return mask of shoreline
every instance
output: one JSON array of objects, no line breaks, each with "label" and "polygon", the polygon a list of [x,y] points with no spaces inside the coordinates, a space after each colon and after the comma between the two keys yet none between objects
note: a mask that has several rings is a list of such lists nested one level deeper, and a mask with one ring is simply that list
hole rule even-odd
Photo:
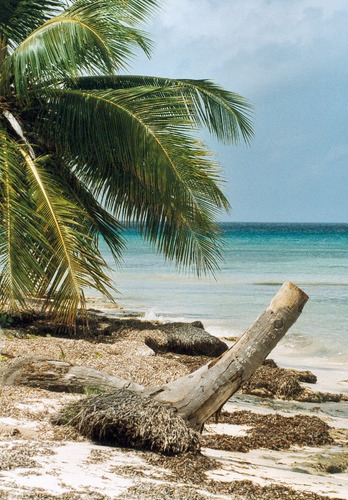
[{"label": "shoreline", "polygon": [[[252,499],[323,498],[344,498],[348,487],[348,472],[328,473],[321,469],[325,456],[333,462],[348,460],[348,402],[309,403],[256,397],[238,392],[223,407],[230,412],[238,412],[289,417],[303,415],[309,418],[319,417],[331,427],[337,443],[318,446],[292,446],[283,450],[259,448],[243,452],[202,447],[201,459],[182,458],[191,474],[186,480],[182,475],[180,458],[166,458],[153,453],[122,448],[112,448],[94,444],[66,429],[53,427],[49,417],[65,402],[70,401],[78,396],[24,387],[5,387],[0,390],[0,455],[6,463],[0,470],[0,496],[7,500],[27,498],[96,499],[145,500],[149,499],[158,500],[171,497],[179,500],[248,498]],[[30,338],[18,339],[5,339],[4,351],[17,356],[25,356],[28,352],[62,356],[78,364],[83,364],[126,376],[130,373],[140,381],[144,377],[153,385],[156,377],[167,377],[170,372],[173,379],[187,372],[187,367],[181,362],[180,355],[164,356],[135,355],[133,350],[135,344],[131,337],[121,337],[108,344],[80,339],[53,337],[40,338],[30,332]],[[227,435],[241,439],[248,434],[251,425],[210,424],[206,425],[205,436],[211,434],[217,443]],[[198,472],[198,460],[206,460],[208,469]],[[285,488],[290,486],[300,493],[291,496]],[[98,308],[94,301],[91,308]],[[119,310],[120,317],[126,311]],[[107,315],[107,309],[100,316]],[[311,389],[318,390],[315,384]]]}]

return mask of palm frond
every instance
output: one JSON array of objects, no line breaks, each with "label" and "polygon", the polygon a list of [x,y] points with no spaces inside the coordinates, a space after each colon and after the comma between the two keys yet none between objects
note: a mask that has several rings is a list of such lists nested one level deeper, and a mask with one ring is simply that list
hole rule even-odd
[{"label": "palm frond", "polygon": [[[94,197],[101,200],[107,210],[116,215],[120,213],[136,219],[149,230],[144,230],[145,237],[157,243],[157,247],[170,258],[176,258],[179,264],[196,266],[197,271],[211,269],[216,263],[216,255],[212,255],[211,248],[217,239],[218,229],[214,222],[220,209],[228,209],[228,203],[218,185],[220,179],[218,166],[210,160],[204,146],[190,136],[191,124],[187,116],[188,101],[168,90],[165,99],[158,89],[138,88],[115,90],[58,90],[51,93],[44,112],[38,122],[38,133],[43,134],[48,144],[58,149],[62,155],[69,155],[76,164],[75,173],[89,189]],[[120,198],[120,183],[127,183],[130,179],[133,183],[129,189],[143,194],[142,209],[130,209],[130,205]],[[175,251],[172,245],[175,229],[185,235],[186,249]],[[55,125],[49,129],[46,124],[55,116]],[[164,229],[165,221],[172,229],[172,234]],[[152,217],[157,217],[160,224],[154,222]],[[129,196],[129,200],[135,201],[135,196]],[[147,213],[145,203],[151,207]],[[78,145],[84,144],[83,151]]]},{"label": "palm frond", "polygon": [[200,127],[205,127],[221,141],[234,144],[242,138],[247,144],[252,137],[251,106],[247,100],[207,80],[170,79],[145,76],[117,76],[116,72],[126,67],[136,50],[150,54],[151,42],[139,27],[162,3],[158,0],[0,0],[0,306],[17,311],[26,306],[26,298],[44,297],[49,310],[59,323],[73,326],[79,306],[84,309],[84,289],[90,287],[111,298],[107,266],[99,250],[99,239],[103,238],[118,262],[124,247],[121,220],[126,224],[138,223],[141,234],[169,259],[174,259],[179,266],[192,267],[198,273],[215,270],[221,257],[220,231],[216,222],[222,210],[228,210],[229,204],[221,189],[220,169],[203,143],[194,138],[193,133]]},{"label": "palm frond", "polygon": [[84,291],[85,287],[93,287],[111,299],[108,289],[110,281],[103,269],[107,267],[92,239],[86,236],[82,221],[81,210],[66,199],[60,185],[50,173],[42,167],[42,159],[34,162],[22,147],[20,150],[26,166],[30,197],[36,205],[38,214],[46,222],[41,231],[53,250],[49,264],[46,269],[46,284],[45,295],[49,301],[53,299],[49,304],[50,313],[62,324],[73,326],[79,307],[85,308]]},{"label": "palm frond", "polygon": [[46,257],[52,254],[53,250],[43,235],[41,230],[43,221],[37,213],[36,208],[33,204],[28,192],[28,186],[22,163],[19,144],[11,139],[4,128],[0,126],[0,262],[0,306],[3,311],[4,307],[11,312],[18,312],[25,304],[27,298],[36,296],[41,285],[46,279],[46,270],[50,259]]},{"label": "palm frond", "polygon": [[[131,172],[126,172],[121,169],[115,170],[114,165],[110,165],[108,181],[102,193],[104,201],[125,224],[137,223],[142,236],[153,244],[167,259],[175,261],[178,267],[191,267],[199,275],[206,272],[212,273],[220,266],[222,241],[219,227],[215,224],[210,212],[203,211],[199,212],[199,208],[185,201],[180,201],[180,193],[175,193],[176,185],[168,185],[167,189],[161,191],[152,185],[142,182],[136,174]],[[97,172],[95,178],[99,181]]]},{"label": "palm frond", "polygon": [[[105,76],[91,76],[81,77],[73,82],[73,88],[80,89],[129,89],[139,87],[158,89],[158,93],[163,89],[165,93],[170,89],[187,101],[194,112],[191,116],[197,126],[204,126],[221,141],[228,143],[238,143],[241,135],[245,142],[249,143],[253,135],[252,118],[252,106],[248,100],[238,94],[227,91],[215,83],[208,80],[173,79],[145,76],[103,75]],[[66,83],[71,86],[70,82]]]},{"label": "palm frond", "polygon": [[[102,234],[112,242],[115,254],[121,251],[120,238],[115,233],[118,226],[112,225],[113,219],[106,214],[87,192],[83,200],[76,198],[82,194],[82,187],[78,191],[75,186],[66,187],[73,176],[63,182],[60,176],[49,163],[48,158],[40,158],[34,161],[29,154],[27,144],[17,142],[9,135],[4,123],[0,122],[0,310],[17,313],[26,308],[28,298],[45,298],[49,313],[60,323],[69,326],[73,326],[80,306],[84,311],[84,289],[89,286],[113,301],[110,290],[114,290],[106,273],[108,267],[98,248],[98,235]],[[88,206],[88,211],[83,209],[84,204]]]},{"label": "palm frond", "polygon": [[107,244],[114,258],[116,264],[120,264],[122,253],[125,248],[125,240],[123,236],[124,228],[122,224],[106,210],[100,204],[92,193],[76,175],[74,172],[74,165],[70,165],[61,158],[55,157],[50,157],[45,163],[45,169],[49,168],[52,173],[58,178],[67,199],[71,200],[75,204],[80,207],[86,215],[84,222],[86,233],[95,241],[96,246],[100,236]]},{"label": "palm frond", "polygon": [[57,14],[58,11],[62,9],[64,2],[60,0],[0,0],[0,32],[3,36],[13,48],[17,45],[32,32],[53,16]]},{"label": "palm frond", "polygon": [[145,33],[127,24],[134,16],[129,13],[126,7],[129,2],[109,0],[77,0],[61,14],[51,18],[27,36],[14,51],[10,57],[17,93],[26,96],[29,84],[31,88],[43,85],[62,76],[73,78],[84,72],[95,74],[101,71],[109,73],[126,67],[135,47],[140,47],[148,56],[151,48],[151,43]]}]

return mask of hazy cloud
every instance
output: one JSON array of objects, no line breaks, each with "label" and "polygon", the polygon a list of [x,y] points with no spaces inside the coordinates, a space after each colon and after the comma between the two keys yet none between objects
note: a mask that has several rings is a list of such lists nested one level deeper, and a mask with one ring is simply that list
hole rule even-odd
[{"label": "hazy cloud", "polygon": [[246,90],[257,89],[273,82],[278,82],[285,78],[294,77],[304,69],[308,71],[321,64],[323,60],[339,59],[343,56],[348,39],[347,35],[348,5],[346,1],[294,0],[276,0],[272,1],[258,0],[243,1],[205,0],[168,0],[163,10],[155,19],[150,29],[156,43],[156,47],[152,63],[143,63],[148,70],[160,63],[167,76],[188,76],[200,78],[206,77],[215,78],[215,74],[221,74],[225,83],[232,79],[238,87]]}]

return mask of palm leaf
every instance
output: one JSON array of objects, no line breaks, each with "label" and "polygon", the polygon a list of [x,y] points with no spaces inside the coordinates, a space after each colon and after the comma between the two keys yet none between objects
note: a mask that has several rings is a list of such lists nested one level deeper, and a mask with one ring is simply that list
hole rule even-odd
[{"label": "palm leaf", "polygon": [[106,265],[92,239],[86,235],[81,209],[67,200],[61,187],[57,181],[42,165],[43,160],[34,162],[22,147],[20,150],[25,162],[28,180],[30,197],[35,203],[40,217],[46,222],[42,231],[47,241],[54,250],[49,265],[46,269],[47,285],[45,292],[48,300],[55,299],[49,305],[49,309],[58,321],[67,325],[73,325],[80,305],[84,311],[84,289],[91,286],[110,298],[111,297],[107,287],[111,284],[103,269]]},{"label": "palm leaf", "polygon": [[84,219],[84,225],[86,228],[86,233],[95,241],[96,246],[100,237],[102,237],[109,247],[116,263],[119,264],[123,250],[125,249],[125,241],[123,237],[124,228],[117,219],[104,209],[91,192],[74,173],[74,167],[65,162],[63,158],[51,157],[45,163],[45,167],[49,169],[58,178],[66,197],[82,209],[86,215]]},{"label": "palm leaf", "polygon": [[[38,122],[38,133],[43,134],[46,142],[76,163],[75,172],[95,197],[100,199],[108,211],[116,215],[121,213],[129,218],[134,217],[146,228],[144,235],[153,242],[170,258],[175,257],[179,264],[191,264],[202,270],[211,269],[216,263],[216,254],[212,255],[211,249],[217,238],[218,229],[215,222],[219,209],[229,206],[219,187],[219,169],[207,156],[207,152],[202,144],[190,137],[191,124],[187,112],[188,101],[168,90],[165,99],[158,89],[139,88],[114,91],[92,91],[60,90],[52,92],[45,109]],[[127,189],[146,194],[142,208],[130,209],[130,200],[135,200],[135,196],[129,194],[127,203],[121,199],[120,192],[124,196]],[[185,242],[180,251],[175,252],[173,242],[177,233],[185,234]],[[46,127],[52,116],[56,118],[54,127]],[[129,189],[126,184],[130,179],[133,183]],[[150,207],[147,212],[143,205],[147,203]],[[78,145],[84,144],[83,151]]]},{"label": "palm leaf", "polygon": [[0,0],[0,32],[5,38],[9,43],[13,48],[18,44],[32,32],[58,12],[65,3],[61,0]]},{"label": "palm leaf", "polygon": [[108,185],[108,189],[105,195],[105,201],[121,220],[128,224],[137,223],[142,236],[153,244],[167,259],[175,260],[178,267],[192,267],[198,275],[203,272],[213,272],[218,268],[221,257],[221,248],[220,229],[206,213],[201,213],[185,201],[180,202],[179,197],[174,195],[175,186],[169,186],[166,191],[161,191],[143,182],[139,182],[139,178],[131,172],[125,172],[121,170],[115,172],[110,165],[110,177],[116,180]]},{"label": "palm leaf", "polygon": [[[127,2],[110,0],[77,0],[61,14],[50,19],[27,36],[14,51],[10,57],[10,61],[18,94],[26,97],[29,83],[31,88],[45,84],[63,76],[73,78],[84,72],[95,74],[101,71],[110,73],[127,66],[129,60],[132,56],[134,47],[140,47],[148,55],[150,51],[151,43],[144,33],[126,24],[134,17],[127,10]],[[141,6],[145,2],[139,2]],[[133,0],[132,5],[137,3]]]},{"label": "palm leaf", "polygon": [[252,106],[247,100],[238,94],[227,91],[215,83],[208,80],[191,80],[173,79],[144,76],[125,76],[121,75],[113,76],[93,76],[81,77],[73,83],[73,88],[80,89],[129,89],[139,87],[144,87],[167,91],[170,89],[189,102],[194,111],[193,118],[197,126],[204,126],[220,140],[224,142],[237,143],[241,135],[247,144],[253,136],[251,117]]},{"label": "palm leaf", "polygon": [[151,44],[146,35],[137,28],[160,3],[156,0],[0,0],[0,88],[2,113],[0,119],[0,304],[19,311],[28,297],[46,297],[48,309],[60,323],[73,326],[79,306],[84,307],[84,288],[91,287],[110,297],[107,266],[98,249],[100,236],[107,242],[116,260],[120,260],[124,244],[120,219],[127,224],[138,223],[141,234],[169,259],[174,259],[179,266],[191,266],[198,272],[215,270],[221,257],[220,231],[216,223],[220,212],[230,207],[222,192],[219,167],[210,157],[205,145],[191,135],[202,125],[223,142],[236,143],[242,137],[247,144],[252,136],[251,106],[242,96],[226,91],[211,81],[159,78],[144,76],[116,76],[115,72],[126,67],[135,49],[141,49],[149,56]]},{"label": "palm leaf", "polygon": [[37,213],[28,192],[28,185],[23,169],[19,145],[10,138],[4,128],[0,128],[0,266],[1,270],[0,277],[0,308],[6,308],[13,312],[18,312],[21,307],[25,307],[26,299],[37,295],[42,282],[46,280],[46,270],[48,263],[47,255],[51,255],[54,251],[43,235],[41,229],[43,221]]}]

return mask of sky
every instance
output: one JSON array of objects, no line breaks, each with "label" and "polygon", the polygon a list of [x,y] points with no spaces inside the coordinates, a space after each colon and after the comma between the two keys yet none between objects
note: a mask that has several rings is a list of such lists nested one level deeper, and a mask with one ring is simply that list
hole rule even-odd
[{"label": "sky", "polygon": [[262,222],[348,222],[348,0],[166,0],[162,8],[145,28],[154,40],[154,51],[150,61],[144,56],[138,57],[132,64],[130,73],[178,78],[210,79],[250,100],[254,107],[254,137],[250,145],[222,145],[207,136],[209,147],[216,152],[226,181],[223,187],[232,207],[231,213],[220,216],[225,221]]}]

